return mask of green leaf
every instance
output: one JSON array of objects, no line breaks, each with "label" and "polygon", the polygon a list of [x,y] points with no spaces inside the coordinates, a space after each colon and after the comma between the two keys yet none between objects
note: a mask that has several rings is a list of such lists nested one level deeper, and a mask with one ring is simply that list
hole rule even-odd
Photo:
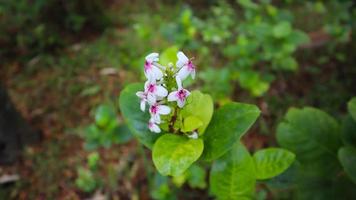
[{"label": "green leaf", "polygon": [[278,148],[267,148],[269,149],[265,149],[257,151],[253,156],[254,161],[256,169],[256,178],[259,179],[268,179],[278,175],[285,171],[293,162],[295,158],[295,155],[289,151],[284,149]]},{"label": "green leaf", "polygon": [[290,108],[287,113],[283,122],[278,125],[276,134],[277,140],[280,145],[296,154],[296,159],[301,163],[301,167],[304,172],[302,177],[315,177],[326,178],[340,170],[340,166],[337,160],[337,152],[341,144],[340,137],[340,130],[338,122],[332,117],[323,111],[313,108],[307,107],[302,109]]},{"label": "green leaf", "polygon": [[356,185],[356,148],[350,146],[348,147],[343,147],[339,149],[338,153],[338,157],[346,173]]},{"label": "green leaf", "polygon": [[353,97],[348,103],[347,105],[348,109],[348,111],[355,121],[356,121],[356,97]]},{"label": "green leaf", "polygon": [[213,114],[214,107],[212,99],[209,94],[204,94],[199,91],[192,91],[190,95],[188,97],[186,101],[186,103],[182,110],[180,114],[183,119],[194,116],[195,117],[199,119],[202,123],[202,125],[198,128],[198,132],[201,136],[202,135],[208,126]]},{"label": "green leaf", "polygon": [[236,103],[228,103],[223,106],[215,112],[206,132],[203,137],[205,146],[203,154],[202,159],[209,161],[214,160],[221,156],[231,149],[234,143],[240,139],[243,135],[252,125],[256,120],[260,113],[259,109],[254,105],[240,103]]},{"label": "green leaf", "polygon": [[237,142],[230,151],[225,154],[225,155],[214,162],[210,174],[210,189],[211,193],[215,195],[219,199],[227,200],[244,199],[252,199],[255,191],[255,182],[256,184],[254,163],[252,158],[249,153],[244,146],[244,145],[239,142]]},{"label": "green leaf", "polygon": [[285,117],[285,121],[279,124],[277,128],[277,139],[280,145],[285,148],[290,150],[296,154],[298,160],[302,162],[306,161],[307,162],[319,159],[321,155],[328,154],[335,155],[340,145],[339,132],[340,128],[338,122],[332,117],[323,111],[309,107],[301,109],[293,108],[289,109]]},{"label": "green leaf", "polygon": [[165,66],[166,66],[171,62],[174,66],[177,60],[177,54],[179,50],[177,46],[172,46],[163,51],[161,55],[160,54],[160,59],[159,63]]},{"label": "green leaf", "polygon": [[287,36],[292,33],[292,28],[290,22],[286,21],[282,21],[273,28],[273,36],[277,38],[282,38]]},{"label": "green leaf", "polygon": [[182,131],[185,132],[189,132],[193,131],[197,129],[203,125],[203,122],[198,118],[194,116],[190,116],[184,119]]},{"label": "green leaf", "polygon": [[342,131],[341,131],[343,143],[347,145],[350,145],[356,147],[356,121],[354,121],[352,117],[348,115],[343,121],[342,126]]},{"label": "green leaf", "polygon": [[109,122],[112,118],[115,118],[115,114],[112,107],[108,105],[104,104],[101,104],[97,109],[95,113],[95,120],[96,124],[100,127],[105,127]]},{"label": "green leaf", "polygon": [[143,91],[143,84],[137,83],[135,84],[131,84],[127,86],[123,91],[122,89],[119,99],[119,104],[122,115],[126,122],[133,135],[142,143],[149,148],[151,148],[158,137],[162,135],[156,134],[149,131],[148,126],[149,116],[148,112],[142,112],[140,109],[140,101],[136,94],[137,91]]},{"label": "green leaf", "polygon": [[189,139],[186,137],[177,135],[169,134],[165,134],[159,138],[156,142],[153,147],[153,160],[154,164],[159,172],[163,175],[179,176],[183,173],[201,156],[204,146],[202,139]]},{"label": "green leaf", "polygon": [[205,182],[206,174],[206,170],[202,167],[196,164],[193,164],[188,170],[187,179],[188,183],[191,188],[197,188],[202,189],[206,188],[206,180]]}]

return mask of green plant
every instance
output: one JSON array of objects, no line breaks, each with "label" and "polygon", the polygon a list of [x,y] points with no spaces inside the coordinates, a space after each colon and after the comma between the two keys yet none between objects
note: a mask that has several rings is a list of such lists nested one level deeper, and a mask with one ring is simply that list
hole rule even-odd
[{"label": "green plant", "polygon": [[346,116],[341,125],[336,119],[319,109],[308,107],[302,109],[292,108],[288,111],[283,122],[278,125],[277,132],[277,139],[279,144],[283,147],[295,153],[297,162],[294,183],[296,184],[297,190],[294,196],[298,199],[327,199],[346,198],[355,194],[354,187],[356,183],[355,164],[356,153],[355,149],[356,145],[355,140],[356,136],[355,134],[356,120],[351,117],[355,112],[356,98],[353,98],[348,104],[348,108],[350,116]]},{"label": "green plant", "polygon": [[113,144],[120,144],[125,143],[130,140],[132,136],[129,130],[126,125],[120,124],[118,120],[116,115],[115,108],[109,104],[100,104],[95,111],[95,123],[91,124],[86,127],[81,135],[85,141],[85,148],[88,150],[92,150],[102,146],[109,148]]},{"label": "green plant", "polygon": [[[190,92],[183,87],[182,82],[189,76],[195,77],[195,65],[183,53],[170,50],[169,53],[164,52],[160,60],[158,53],[152,53],[147,56],[144,67],[146,76],[148,80],[145,84],[137,83],[128,85],[121,93],[119,99],[120,109],[125,120],[132,133],[138,140],[152,151],[153,162],[159,173],[165,176],[173,176],[177,184],[182,176],[188,178],[190,173],[198,174],[200,170],[192,168],[193,172],[188,169],[198,161],[213,162],[210,174],[210,190],[212,194],[220,199],[229,199],[252,198],[255,193],[255,186],[256,180],[262,180],[271,178],[281,173],[289,167],[294,161],[294,154],[286,150],[278,148],[273,148],[257,151],[252,157],[239,139],[245,134],[259,116],[260,112],[256,106],[242,103],[233,102],[227,103],[215,111],[211,96],[197,90]],[[197,186],[204,188],[204,184],[200,182]],[[145,112],[147,103],[149,107],[149,112]],[[144,87],[144,91],[138,91]]]},{"label": "green plant", "polygon": [[92,152],[94,153],[89,154],[87,158],[87,162],[88,168],[80,167],[77,168],[77,173],[78,175],[76,180],[75,181],[76,186],[81,190],[85,192],[91,192],[97,188],[101,183],[99,178],[96,173],[97,171],[98,163],[100,158],[98,153],[96,152]]}]

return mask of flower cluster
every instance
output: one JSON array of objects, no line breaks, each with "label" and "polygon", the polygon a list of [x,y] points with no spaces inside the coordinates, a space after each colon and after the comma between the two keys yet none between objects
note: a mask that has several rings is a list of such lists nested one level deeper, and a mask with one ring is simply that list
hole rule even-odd
[{"label": "flower cluster", "polygon": [[[161,119],[161,115],[169,115],[173,109],[167,105],[170,102],[177,102],[178,108],[183,108],[187,98],[190,94],[190,92],[182,87],[182,81],[186,79],[190,74],[193,79],[195,78],[195,66],[189,58],[182,52],[178,52],[176,66],[171,63],[166,66],[159,65],[159,53],[152,53],[146,56],[144,66],[144,73],[147,79],[144,86],[144,91],[137,92],[136,94],[140,99],[140,108],[144,113],[146,109],[146,105],[149,105],[150,118],[148,124],[149,130],[156,133],[160,133],[161,129],[159,125],[163,122]],[[175,80],[177,86],[169,86],[170,80]]]}]

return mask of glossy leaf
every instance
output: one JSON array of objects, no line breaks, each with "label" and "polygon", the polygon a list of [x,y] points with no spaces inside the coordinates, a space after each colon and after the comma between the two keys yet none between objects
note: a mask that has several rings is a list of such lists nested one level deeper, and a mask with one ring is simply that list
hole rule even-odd
[{"label": "glossy leaf", "polygon": [[265,149],[257,151],[253,156],[254,161],[256,170],[256,178],[259,179],[268,179],[278,175],[285,171],[293,162],[295,158],[295,155],[289,151],[284,149],[278,148],[267,148],[269,149]]},{"label": "glossy leaf", "polygon": [[225,200],[246,199],[251,199],[255,191],[255,172],[254,163],[252,158],[247,150],[241,142],[237,142],[230,151],[225,154],[225,155],[214,162],[210,174],[210,189],[211,193],[215,195],[219,199]]},{"label": "glossy leaf", "polygon": [[203,134],[211,119],[213,114],[213,110],[214,110],[212,98],[208,94],[204,94],[199,91],[192,91],[188,98],[187,97],[186,103],[181,112],[182,119],[193,116],[199,119],[202,123],[202,125],[198,128],[198,132],[200,135]]},{"label": "glossy leaf", "polygon": [[201,156],[204,146],[202,139],[188,139],[187,137],[171,134],[165,134],[158,139],[154,145],[152,154],[154,164],[159,172],[164,175],[178,176],[182,174]]},{"label": "glossy leaf", "polygon": [[151,148],[156,140],[162,134],[156,134],[149,131],[148,126],[149,115],[147,111],[143,113],[140,109],[140,101],[136,94],[137,91],[143,91],[143,84],[135,83],[137,84],[131,84],[127,86],[123,91],[122,89],[119,99],[119,103],[121,112],[129,128],[134,136],[142,143],[147,147]]},{"label": "glossy leaf", "polygon": [[214,160],[221,156],[231,149],[234,143],[240,139],[247,130],[251,127],[258,117],[260,113],[259,109],[254,105],[239,103],[227,103],[215,112],[206,132],[203,137],[205,146],[202,158],[208,161]]},{"label": "glossy leaf", "polygon": [[356,97],[354,97],[348,102],[347,107],[348,105],[348,111],[355,121],[356,121]]},{"label": "glossy leaf", "polygon": [[338,152],[338,157],[346,173],[356,185],[356,148],[352,147],[348,146],[350,147],[342,147]]}]

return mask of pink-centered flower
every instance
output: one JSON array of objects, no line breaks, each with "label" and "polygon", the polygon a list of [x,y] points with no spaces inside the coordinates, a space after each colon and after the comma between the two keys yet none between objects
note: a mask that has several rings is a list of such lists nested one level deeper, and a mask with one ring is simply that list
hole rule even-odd
[{"label": "pink-centered flower", "polygon": [[195,72],[196,67],[195,66],[192,62],[183,52],[179,51],[177,54],[178,61],[177,59],[176,66],[180,69],[178,72],[177,76],[182,80],[186,79],[190,74],[193,79],[195,78],[196,70]]},{"label": "pink-centered flower", "polygon": [[148,123],[148,127],[151,132],[160,133],[161,131],[160,127],[156,124],[153,118],[151,118]]},{"label": "pink-centered flower", "polygon": [[159,60],[159,54],[157,53],[152,53],[148,55],[147,55],[145,59],[144,67],[144,71],[146,78],[148,78],[150,80],[157,80],[162,78],[163,76],[163,74],[161,70],[157,67],[157,63]]},{"label": "pink-centered flower", "polygon": [[166,88],[162,86],[157,84],[156,81],[156,80],[149,80],[145,82],[145,91],[146,93],[155,95],[157,99],[161,100],[162,99],[168,95],[168,92]]},{"label": "pink-centered flower", "polygon": [[156,97],[152,94],[145,92],[140,91],[135,94],[140,98],[140,108],[143,112],[145,111],[146,103],[150,104],[148,105],[154,105],[152,104],[156,103]]},{"label": "pink-centered flower", "polygon": [[176,80],[178,88],[178,90],[176,91],[171,92],[168,96],[168,101],[177,101],[177,103],[178,107],[182,108],[185,104],[187,98],[190,94],[190,92],[182,87],[182,83],[180,78],[177,75]]},{"label": "pink-centered flower", "polygon": [[151,104],[149,111],[151,115],[151,117],[154,121],[155,123],[159,123],[161,122],[160,115],[167,115],[171,112],[171,108],[170,107],[165,105],[161,105],[157,103],[156,103],[152,105]]}]

